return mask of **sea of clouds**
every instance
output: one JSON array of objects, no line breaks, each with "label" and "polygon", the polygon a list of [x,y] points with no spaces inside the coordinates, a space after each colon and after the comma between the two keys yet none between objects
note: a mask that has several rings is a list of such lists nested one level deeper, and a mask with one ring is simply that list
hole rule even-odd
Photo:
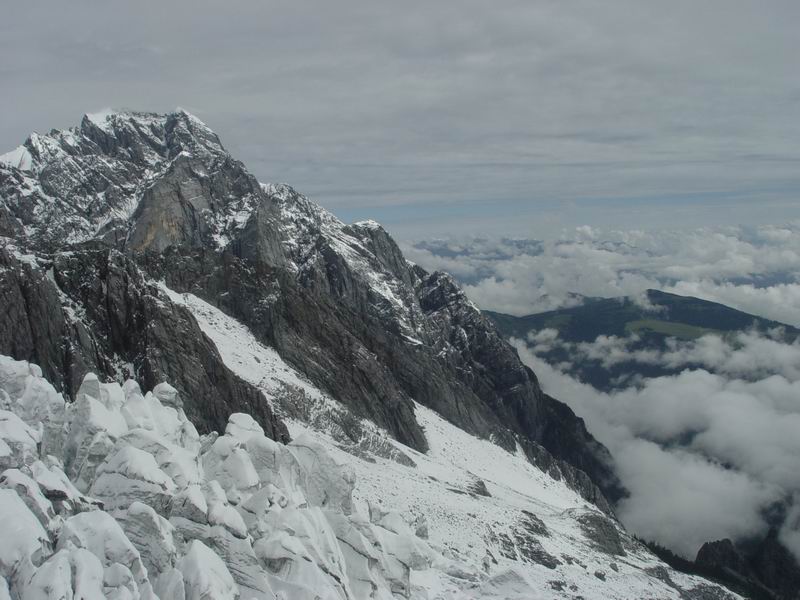
[{"label": "sea of clouds", "polygon": [[580,303],[579,295],[608,297],[638,295],[649,288],[716,301],[740,310],[800,327],[800,221],[783,225],[747,227],[705,228],[687,231],[600,231],[585,225],[551,240],[478,239],[417,241],[403,246],[407,257],[427,268],[445,270],[460,279],[471,299],[484,309],[518,315],[535,313]]},{"label": "sea of clouds", "polygon": [[[744,331],[722,337],[717,335],[707,335],[691,340],[667,338],[664,349],[640,346],[640,336],[634,333],[623,337],[612,335],[600,335],[592,342],[568,342],[560,339],[558,330],[545,328],[528,336],[527,345],[530,351],[540,357],[555,349],[563,351],[570,359],[555,365],[563,372],[573,372],[581,364],[595,361],[607,369],[623,364],[658,365],[670,370],[680,370],[700,367],[711,372],[733,378],[751,381],[767,378],[773,375],[780,375],[792,382],[800,378],[800,342],[786,332],[785,328],[778,327],[769,331]],[[637,382],[636,377],[624,378],[621,383]]]},{"label": "sea of clouds", "polygon": [[[779,332],[744,332],[724,339],[711,335],[688,341],[673,340],[662,350],[637,350],[635,337],[600,336],[592,343],[570,344],[559,339],[556,330],[543,330],[524,340],[512,340],[524,362],[535,371],[544,390],[565,402],[587,421],[590,431],[612,451],[620,476],[631,495],[618,506],[619,516],[632,531],[692,559],[703,542],[728,537],[741,540],[763,535],[773,523],[780,523],[780,539],[800,558],[800,342],[784,339]],[[463,282],[471,298],[483,308],[521,315],[580,303],[582,296],[640,295],[648,287],[713,300],[741,310],[794,325],[800,325],[800,224],[751,228],[706,229],[684,232],[600,232],[586,227],[552,241],[489,240],[417,242],[408,255],[427,268],[447,269]],[[608,367],[621,363],[661,364],[676,370],[674,375],[649,378],[635,378],[606,393],[574,378],[571,364],[586,360],[599,361]],[[551,365],[541,356],[558,344],[568,350],[572,361]]]},{"label": "sea of clouds", "polygon": [[[767,513],[779,504],[792,515],[800,512],[796,497],[800,491],[800,344],[785,345],[781,353],[786,362],[776,364],[778,373],[768,374],[758,350],[766,344],[783,345],[748,333],[745,347],[708,337],[666,352],[663,359],[685,363],[695,362],[699,354],[712,347],[708,368],[685,369],[676,375],[642,379],[635,385],[603,393],[569,375],[567,365],[550,365],[535,353],[537,346],[528,341],[514,340],[521,357],[536,373],[544,390],[569,404],[588,423],[590,431],[612,451],[621,478],[631,495],[618,506],[619,516],[630,529],[646,539],[655,540],[688,557],[693,557],[704,542],[727,537],[741,539],[764,534],[768,527]],[[800,557],[800,538],[796,516],[785,520],[781,533],[783,541]],[[712,373],[718,360],[723,368]],[[656,360],[655,355],[647,355],[646,361]],[[747,355],[752,358],[752,365],[745,363]]]}]

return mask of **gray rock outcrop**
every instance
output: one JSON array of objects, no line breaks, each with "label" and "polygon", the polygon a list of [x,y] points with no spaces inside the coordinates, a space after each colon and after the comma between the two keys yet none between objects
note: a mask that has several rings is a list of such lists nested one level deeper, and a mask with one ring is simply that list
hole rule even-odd
[{"label": "gray rock outcrop", "polygon": [[222,430],[231,412],[251,413],[272,438],[286,437],[286,431],[258,390],[231,374],[188,310],[174,304],[153,282],[162,281],[175,292],[191,292],[247,325],[254,335],[357,416],[370,419],[405,444],[424,452],[428,443],[414,415],[414,401],[430,407],[459,427],[514,451],[519,443],[533,464],[568,483],[604,510],[623,493],[607,451],[568,407],[542,392],[536,378],[448,274],[428,272],[406,261],[393,239],[374,221],[346,225],[287,186],[262,185],[225,151],[216,135],[196,118],[181,111],[167,115],[116,112],[101,120],[85,118],[78,128],[32,136],[23,144],[32,159],[26,171],[0,163],[0,232],[9,236],[0,249],[0,293],[8,308],[0,318],[0,352],[43,365],[47,378],[73,398],[89,370],[114,378],[127,369],[149,388],[168,379],[178,391],[186,412],[201,432]]}]

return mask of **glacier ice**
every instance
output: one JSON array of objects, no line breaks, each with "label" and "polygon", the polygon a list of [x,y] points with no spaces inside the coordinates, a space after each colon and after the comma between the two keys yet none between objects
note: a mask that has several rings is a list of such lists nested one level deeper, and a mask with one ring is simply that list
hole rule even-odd
[{"label": "glacier ice", "polygon": [[[377,454],[361,459],[324,433],[293,422],[294,440],[286,445],[266,437],[263,428],[248,414],[231,414],[223,434],[200,435],[184,414],[179,393],[165,382],[144,393],[136,382],[105,383],[87,374],[73,403],[67,403],[43,377],[38,366],[0,356],[0,513],[5,524],[0,539],[0,600],[60,598],[328,600],[440,600],[562,598],[638,598],[645,593],[658,598],[701,598],[709,590],[722,600],[736,597],[697,578],[673,572],[665,579],[652,574],[668,571],[656,558],[625,536],[626,554],[610,557],[598,549],[581,524],[596,519],[616,533],[618,527],[585,503],[573,490],[548,478],[524,459],[459,430],[422,406],[417,409],[432,447],[427,456],[416,452],[413,461],[394,461]],[[479,476],[492,490],[489,496],[470,494],[469,486]],[[613,576],[602,579],[592,575],[614,558]],[[547,524],[527,511],[538,506]]]},{"label": "glacier ice", "polygon": [[0,356],[0,384],[4,408],[0,413],[0,458],[4,471],[0,477],[0,513],[12,523],[11,535],[0,540],[0,573],[11,597],[162,598],[208,599],[245,597],[298,599],[393,598],[393,592],[408,596],[410,568],[431,563],[436,552],[396,516],[385,515],[379,524],[352,509],[353,472],[335,461],[311,436],[302,436],[287,446],[269,439],[251,416],[232,414],[223,435],[203,441],[184,414],[176,391],[165,383],[144,394],[136,383],[102,383],[92,374],[86,376],[74,403],[66,403],[34,365]]}]

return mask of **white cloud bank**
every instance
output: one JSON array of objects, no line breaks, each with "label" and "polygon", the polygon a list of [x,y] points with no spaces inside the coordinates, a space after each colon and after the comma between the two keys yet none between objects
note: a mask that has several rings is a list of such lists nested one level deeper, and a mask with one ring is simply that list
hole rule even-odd
[{"label": "white cloud bank", "polygon": [[[716,375],[704,369],[685,370],[677,375],[647,379],[634,386],[609,393],[600,392],[544,361],[524,341],[514,341],[523,361],[535,370],[545,391],[568,403],[587,423],[594,435],[609,447],[617,462],[619,474],[631,495],[618,506],[620,518],[632,530],[644,538],[655,540],[692,559],[703,542],[729,537],[737,540],[764,533],[768,526],[763,511],[775,502],[787,502],[790,512],[780,536],[790,549],[800,558],[800,506],[797,502],[800,486],[800,347],[744,333],[739,340],[729,345],[718,338],[702,338],[693,344],[676,344],[666,353],[676,365],[698,360],[718,368]],[[776,357],[779,372],[768,373],[764,363]],[[545,333],[537,337],[537,343],[553,343],[552,336]],[[618,357],[625,353],[618,341],[613,343]],[[753,380],[738,379],[738,375],[761,375]],[[603,339],[593,350],[609,343]],[[771,353],[760,357],[766,346]]]},{"label": "white cloud bank", "polygon": [[788,344],[785,340],[785,328],[777,328],[766,333],[747,331],[728,335],[724,338],[710,333],[694,340],[666,339],[664,350],[639,346],[640,337],[634,333],[625,337],[601,335],[591,342],[572,343],[561,340],[556,329],[544,329],[529,335],[529,350],[540,356],[558,348],[569,355],[569,361],[559,367],[567,372],[575,365],[589,361],[598,362],[605,370],[624,363],[636,363],[644,365],[657,365],[673,370],[699,366],[711,372],[733,378],[739,378],[751,381],[775,375],[780,375],[792,381],[800,380],[800,339]]},{"label": "white cloud bank", "polygon": [[577,302],[575,295],[611,297],[627,295],[636,296],[649,288],[716,301],[747,312],[800,327],[800,221],[782,225],[747,227],[704,228],[688,231],[598,231],[585,225],[550,241],[510,240],[478,240],[418,242],[404,248],[408,257],[426,268],[447,270],[462,281],[469,296],[482,308],[518,315],[528,314],[568,306]]}]

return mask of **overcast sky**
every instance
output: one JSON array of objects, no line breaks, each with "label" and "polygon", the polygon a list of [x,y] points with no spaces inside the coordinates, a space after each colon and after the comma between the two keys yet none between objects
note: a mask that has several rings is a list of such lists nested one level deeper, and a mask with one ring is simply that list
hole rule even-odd
[{"label": "overcast sky", "polygon": [[346,220],[375,217],[402,239],[484,232],[541,237],[586,223],[602,227],[647,228],[786,221],[800,216],[800,3],[795,0],[573,1],[301,2],[89,2],[6,2],[0,21],[0,147],[10,151],[31,132],[78,124],[81,114],[107,107],[167,111],[181,105],[206,121],[261,180],[288,182]]}]

